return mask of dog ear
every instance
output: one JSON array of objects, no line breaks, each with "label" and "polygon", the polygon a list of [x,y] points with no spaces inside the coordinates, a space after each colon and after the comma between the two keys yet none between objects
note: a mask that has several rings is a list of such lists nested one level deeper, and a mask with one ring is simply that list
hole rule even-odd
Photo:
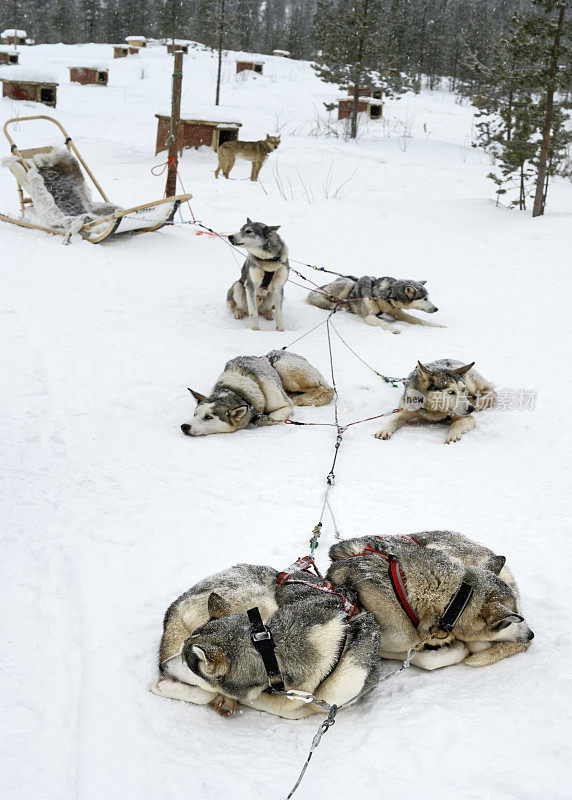
[{"label": "dog ear", "polygon": [[265,226],[265,232],[268,233],[274,232],[280,229],[281,226],[279,225],[277,226]]},{"label": "dog ear", "polygon": [[233,421],[236,422],[240,421],[246,414],[248,411],[248,406],[240,406],[230,410],[228,413],[229,418]]},{"label": "dog ear", "polygon": [[231,607],[229,603],[218,594],[215,592],[211,592],[208,599],[208,611],[211,618],[215,619],[219,619],[224,616],[231,614]]},{"label": "dog ear", "polygon": [[227,673],[230,665],[226,656],[220,647],[207,643],[199,645],[193,645],[192,650],[202,664],[202,669],[205,673],[216,677]]},{"label": "dog ear", "polygon": [[247,224],[253,224],[251,219],[247,217],[246,225]]},{"label": "dog ear", "polygon": [[190,388],[188,388],[188,390],[193,396],[197,402],[197,404],[202,402],[206,400],[206,396],[203,395]]},{"label": "dog ear", "polygon": [[418,282],[422,285],[426,285],[427,281],[425,280],[423,280]]},{"label": "dog ear", "polygon": [[506,557],[501,555],[493,555],[484,563],[484,568],[492,572],[496,575],[499,575],[506,562]]},{"label": "dog ear", "polygon": [[411,286],[412,285],[408,285],[404,287],[404,292],[409,299],[413,299],[416,293],[415,287]]},{"label": "dog ear", "polygon": [[455,374],[460,375],[464,375],[474,366],[475,362],[471,362],[470,364],[460,367],[456,368],[452,370]]},{"label": "dog ear", "polygon": [[428,386],[430,381],[430,373],[418,360],[416,370],[417,368],[417,375],[420,382],[422,386]]},{"label": "dog ear", "polygon": [[487,626],[496,630],[502,630],[513,623],[523,622],[524,618],[499,602],[496,601],[491,603],[483,609],[482,614],[486,622]]}]

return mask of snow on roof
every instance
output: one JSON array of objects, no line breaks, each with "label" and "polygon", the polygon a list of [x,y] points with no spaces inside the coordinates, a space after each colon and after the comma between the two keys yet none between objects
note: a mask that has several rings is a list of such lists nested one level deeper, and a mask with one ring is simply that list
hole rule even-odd
[{"label": "snow on roof", "polygon": [[283,50],[279,49],[274,49],[273,52],[273,54],[279,54],[290,55],[290,51]]},{"label": "snow on roof", "polygon": [[8,53],[12,55],[18,54],[18,51],[11,46],[5,45],[4,46],[0,46],[0,52]]},{"label": "snow on roof", "polygon": [[31,82],[36,83],[52,83],[57,84],[57,78],[51,73],[33,69],[17,65],[14,65],[6,68],[0,69],[0,80]]},{"label": "snow on roof", "polygon": [[0,36],[3,38],[11,36],[16,36],[19,38],[23,38],[27,37],[27,33],[23,30],[13,29],[8,29],[0,33]]},{"label": "snow on roof", "polygon": [[69,69],[86,69],[91,70],[106,71],[110,68],[108,65],[89,63],[84,63],[76,65],[69,65]]},{"label": "snow on roof", "polygon": [[236,63],[246,63],[259,64],[263,64],[266,62],[256,60],[249,58],[238,58]]},{"label": "snow on roof", "polygon": [[142,35],[138,35],[132,36],[134,35],[130,36],[126,36],[124,40],[128,42],[131,41],[146,41],[146,37]]},{"label": "snow on roof", "polygon": [[[232,125],[241,125],[240,121],[220,107],[212,106],[196,106],[189,108],[182,108],[180,118],[184,120],[193,120]],[[158,115],[170,117],[171,113],[170,107],[164,107],[159,109]]]}]

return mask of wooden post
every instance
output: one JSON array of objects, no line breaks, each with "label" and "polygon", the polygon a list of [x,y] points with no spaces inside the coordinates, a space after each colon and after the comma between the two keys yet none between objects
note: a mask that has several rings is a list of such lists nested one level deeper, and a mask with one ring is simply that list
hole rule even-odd
[{"label": "wooden post", "polygon": [[178,162],[178,140],[180,116],[181,95],[182,83],[183,55],[182,51],[174,51],[174,68],[172,80],[171,126],[170,130],[168,154],[168,174],[166,188],[166,196],[169,197],[176,195],[177,172]]},{"label": "wooden post", "polygon": [[215,105],[219,106],[220,94],[221,71],[222,67],[222,56],[224,37],[225,15],[225,0],[221,0],[218,34],[218,60],[217,77],[216,90]]}]

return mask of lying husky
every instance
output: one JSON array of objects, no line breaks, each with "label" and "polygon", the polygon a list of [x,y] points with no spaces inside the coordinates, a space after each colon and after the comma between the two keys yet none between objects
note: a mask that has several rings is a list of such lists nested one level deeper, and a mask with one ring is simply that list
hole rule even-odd
[{"label": "lying husky", "polygon": [[423,366],[419,361],[416,368],[406,379],[404,393],[400,401],[398,411],[392,415],[388,423],[375,434],[375,438],[388,440],[403,425],[418,419],[430,422],[451,422],[445,442],[450,443],[459,441],[462,435],[474,429],[476,425],[472,413],[492,406],[494,402],[494,386],[473,369],[474,362],[465,366],[461,362],[449,359],[442,359]]},{"label": "lying husky", "polygon": [[400,333],[399,329],[394,327],[382,318],[383,313],[396,319],[414,324],[435,327],[445,327],[438,324],[422,320],[407,313],[402,309],[418,309],[432,314],[439,309],[428,300],[428,294],[424,286],[427,281],[398,280],[391,277],[376,278],[367,276],[357,279],[350,276],[341,277],[317,290],[311,291],[307,298],[307,302],[320,308],[331,309],[337,305],[337,300],[345,300],[344,306],[346,310],[362,317],[367,324],[381,327],[394,333]]},{"label": "lying husky", "polygon": [[290,416],[294,405],[305,406],[319,406],[329,404],[335,393],[316,368],[300,355],[282,350],[270,352],[267,356],[241,356],[229,361],[209,397],[189,389],[198,403],[192,420],[181,425],[181,430],[188,436],[199,436],[218,433],[230,433],[245,428],[249,425],[262,426],[282,422]]},{"label": "lying husky", "polygon": [[252,162],[251,175],[251,181],[257,181],[260,170],[269,154],[279,147],[280,141],[280,136],[272,136],[268,134],[265,140],[255,141],[231,141],[225,142],[218,147],[218,166],[215,172],[215,178],[218,178],[219,172],[222,170],[224,177],[228,178],[237,158]]},{"label": "lying husky", "polygon": [[505,566],[505,558],[457,533],[435,531],[403,536],[371,536],[343,541],[329,549],[333,563],[326,576],[339,587],[357,591],[362,607],[373,613],[381,629],[381,657],[402,660],[410,648],[429,639],[429,643],[416,655],[414,664],[425,669],[432,669],[465,661],[469,666],[486,666],[516,653],[527,650],[534,635],[522,618],[518,591],[511,573]]},{"label": "lying husky", "polygon": [[[160,652],[160,670],[163,676],[150,689],[158,695],[210,706],[225,716],[234,713],[237,702],[290,719],[298,719],[318,712],[318,708],[269,691],[270,686],[309,692],[331,704],[341,705],[375,685],[380,670],[378,629],[373,614],[360,612],[345,595],[323,589],[325,580],[298,562],[281,575],[271,567],[239,565],[204,580],[176,600],[166,612]],[[278,670],[271,674],[257,647],[256,634],[265,641],[271,637]],[[257,625],[252,622],[246,612],[256,606],[261,616]]]},{"label": "lying husky", "polygon": [[228,239],[231,244],[243,247],[249,252],[241,272],[241,278],[232,285],[227,294],[227,302],[236,319],[242,319],[248,312],[251,329],[258,330],[258,314],[262,314],[268,320],[273,320],[273,310],[276,310],[276,330],[284,330],[282,313],[283,297],[283,288],[288,278],[289,269],[288,260],[288,251],[286,245],[276,232],[280,226],[268,226],[262,223],[253,222],[247,217],[247,222],[238,233],[229,235]]}]

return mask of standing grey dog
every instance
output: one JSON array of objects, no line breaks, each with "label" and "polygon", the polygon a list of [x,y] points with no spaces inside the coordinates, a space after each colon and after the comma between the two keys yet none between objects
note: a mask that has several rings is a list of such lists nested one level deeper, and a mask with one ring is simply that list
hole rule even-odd
[{"label": "standing grey dog", "polygon": [[294,405],[307,406],[319,406],[327,404],[333,399],[334,392],[316,368],[300,355],[279,349],[261,357],[251,356],[241,356],[229,361],[209,397],[189,389],[198,403],[192,420],[180,426],[184,434],[191,436],[199,436],[218,433],[231,433],[251,425],[259,426],[275,424],[289,418]]},{"label": "standing grey dog", "polygon": [[367,324],[381,327],[396,334],[401,332],[382,318],[384,314],[396,320],[414,324],[435,327],[445,327],[436,323],[425,321],[406,313],[403,309],[416,309],[431,313],[438,311],[437,307],[429,301],[425,285],[426,281],[417,281],[387,277],[378,278],[367,276],[357,279],[351,276],[339,278],[317,290],[310,291],[306,301],[320,308],[331,309],[337,305],[337,300],[348,301],[343,304],[346,310],[362,317]]},{"label": "standing grey dog", "polygon": [[228,236],[230,244],[243,247],[249,252],[241,272],[241,278],[232,285],[227,294],[227,302],[236,319],[241,319],[248,313],[251,330],[259,330],[258,315],[262,314],[266,319],[272,320],[274,310],[276,314],[276,330],[284,330],[282,310],[283,300],[283,288],[288,278],[289,268],[287,246],[276,232],[280,226],[269,226],[259,222],[253,222],[247,217],[247,223],[236,233]]},{"label": "standing grey dog", "polygon": [[[373,613],[381,629],[381,657],[402,660],[409,649],[423,642],[427,643],[415,658],[415,664],[428,670],[465,661],[469,666],[485,666],[517,653],[527,650],[534,635],[522,617],[519,596],[514,579],[505,564],[505,558],[457,533],[445,531],[434,531],[404,536],[370,536],[338,542],[330,550],[331,566],[326,576],[338,586],[357,591],[361,605]],[[390,560],[399,563],[404,596],[418,620],[412,620],[398,594],[390,573]],[[450,627],[443,622],[447,610],[453,606],[457,608],[450,618]],[[468,588],[464,604],[458,600]]]},{"label": "standing grey dog", "polygon": [[472,413],[490,407],[494,404],[494,385],[473,369],[474,362],[465,366],[462,362],[449,359],[440,359],[423,366],[419,361],[415,370],[410,373],[405,382],[405,389],[399,404],[399,410],[391,416],[386,425],[375,434],[375,438],[387,440],[402,426],[417,419],[429,422],[451,422],[445,442],[449,444],[460,440],[461,436],[477,427]]},{"label": "standing grey dog", "polygon": [[297,563],[280,575],[270,567],[239,565],[202,581],[175,601],[166,612],[160,652],[160,670],[163,676],[151,686],[151,691],[162,696],[210,706],[225,716],[234,713],[238,702],[289,719],[299,719],[319,712],[317,707],[268,691],[270,679],[254,640],[254,629],[245,611],[257,606],[265,629],[264,639],[273,638],[275,655],[285,688],[309,692],[331,704],[341,705],[375,685],[380,671],[378,627],[372,614],[360,611],[349,598],[334,587],[324,592],[325,580]]}]

